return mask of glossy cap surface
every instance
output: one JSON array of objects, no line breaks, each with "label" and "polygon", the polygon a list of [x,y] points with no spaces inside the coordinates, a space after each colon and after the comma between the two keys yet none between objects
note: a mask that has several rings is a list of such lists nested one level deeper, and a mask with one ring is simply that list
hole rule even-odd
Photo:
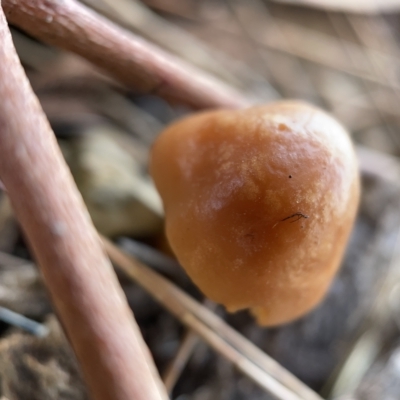
[{"label": "glossy cap surface", "polygon": [[285,101],[238,111],[218,111],[202,113],[179,121],[164,131],[157,140],[152,150],[151,173],[164,202],[167,236],[178,259],[189,275],[207,297],[226,306],[230,312],[249,307],[261,325],[275,325],[287,322],[300,316],[311,309],[322,299],[339,267],[357,210],[359,199],[359,180],[358,167],[353,147],[347,132],[332,117],[320,110],[304,103]]}]

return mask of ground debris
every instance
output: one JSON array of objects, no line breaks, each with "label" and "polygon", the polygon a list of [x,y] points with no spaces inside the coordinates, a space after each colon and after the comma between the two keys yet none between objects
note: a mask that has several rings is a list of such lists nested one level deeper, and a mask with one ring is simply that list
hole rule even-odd
[{"label": "ground debris", "polygon": [[75,358],[55,317],[51,315],[46,324],[49,329],[49,334],[41,338],[27,334],[13,333],[0,341],[0,379],[1,385],[0,394],[8,399],[29,400],[84,400],[88,399]]}]

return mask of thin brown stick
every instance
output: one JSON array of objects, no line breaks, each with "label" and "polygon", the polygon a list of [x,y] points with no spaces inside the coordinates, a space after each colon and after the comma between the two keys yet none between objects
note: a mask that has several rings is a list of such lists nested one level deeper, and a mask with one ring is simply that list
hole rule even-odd
[{"label": "thin brown stick", "polygon": [[139,34],[164,49],[174,54],[205,71],[207,71],[220,78],[235,85],[240,86],[240,81],[229,70],[226,63],[221,63],[221,57],[219,53],[206,45],[196,38],[190,33],[180,28],[176,25],[159,16],[148,8],[142,1],[134,0],[83,0],[82,2],[121,26],[126,27],[127,29]]},{"label": "thin brown stick", "polygon": [[238,108],[247,104],[246,100],[234,90],[216,79],[187,64],[131,33],[121,28],[74,0],[3,0],[3,6],[8,20],[33,36],[47,43],[76,53],[97,65],[130,87],[140,92],[156,94],[169,100],[183,102],[197,108],[221,107],[230,108]]},{"label": "thin brown stick", "polygon": [[102,249],[100,241],[58,147],[53,133],[30,86],[15,52],[4,15],[0,8],[0,176],[6,187],[14,208],[37,258],[53,302],[82,367],[83,373],[93,398],[101,400],[158,400],[167,398],[145,345],[111,266]]},{"label": "thin brown stick", "polygon": [[244,373],[266,391],[272,394],[279,399],[286,400],[293,398],[308,400],[322,400],[319,396],[279,364],[238,333],[212,312],[200,304],[180,289],[157,273],[120,250],[107,239],[103,238],[105,248],[113,263],[138,283],[155,299],[179,319],[184,324],[192,329],[216,350],[232,362]]}]

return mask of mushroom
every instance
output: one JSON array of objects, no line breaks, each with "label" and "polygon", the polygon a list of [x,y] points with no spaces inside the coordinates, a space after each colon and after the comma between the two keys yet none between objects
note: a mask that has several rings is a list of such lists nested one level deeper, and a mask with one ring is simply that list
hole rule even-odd
[{"label": "mushroom", "polygon": [[226,306],[230,312],[248,308],[261,325],[272,326],[288,322],[301,316],[315,307],[324,296],[340,265],[356,214],[359,201],[360,183],[357,160],[349,135],[335,119],[316,107],[297,101],[282,101],[242,110],[225,110],[206,112],[188,117],[171,125],[158,138],[152,150],[151,173],[163,201],[166,217],[166,233],[171,246],[181,264],[191,278],[207,297]]}]

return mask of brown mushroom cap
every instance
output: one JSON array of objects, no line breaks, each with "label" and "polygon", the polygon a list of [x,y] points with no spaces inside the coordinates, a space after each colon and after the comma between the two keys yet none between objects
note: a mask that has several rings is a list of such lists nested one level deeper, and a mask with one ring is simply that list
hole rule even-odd
[{"label": "brown mushroom cap", "polygon": [[226,306],[229,311],[250,308],[260,324],[273,325],[284,323],[299,317],[317,305],[326,292],[340,264],[358,207],[360,186],[357,161],[350,138],[341,125],[325,112],[302,102],[284,101],[239,111],[224,110],[202,113],[179,121],[164,131],[157,140],[152,151],[151,172],[164,203],[167,236],[178,259],[189,275],[207,297]]}]

